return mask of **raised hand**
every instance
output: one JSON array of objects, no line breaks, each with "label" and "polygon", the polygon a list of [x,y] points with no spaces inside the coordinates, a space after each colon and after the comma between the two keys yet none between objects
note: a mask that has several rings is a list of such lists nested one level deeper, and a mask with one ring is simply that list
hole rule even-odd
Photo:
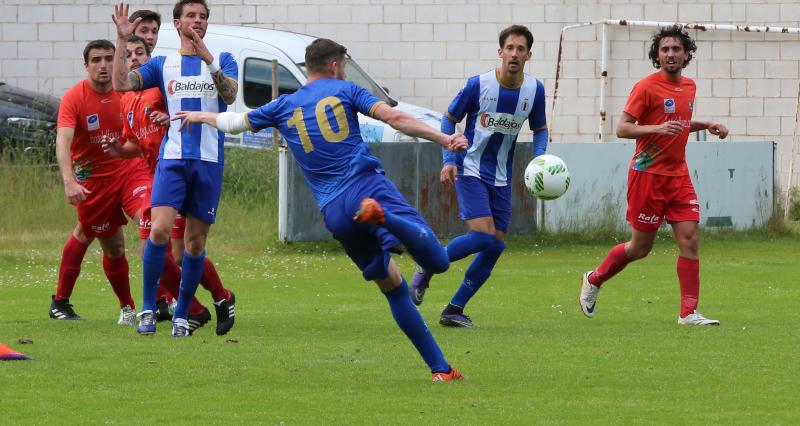
[{"label": "raised hand", "polygon": [[140,22],[142,18],[141,17],[137,18],[134,22],[130,22],[128,17],[129,5],[124,3],[115,4],[115,11],[111,18],[116,25],[118,38],[125,39],[134,33],[135,28]]},{"label": "raised hand", "polygon": [[202,39],[193,28],[189,28],[191,36],[189,40],[193,46],[198,57],[208,64],[210,64],[213,62],[214,58]]}]

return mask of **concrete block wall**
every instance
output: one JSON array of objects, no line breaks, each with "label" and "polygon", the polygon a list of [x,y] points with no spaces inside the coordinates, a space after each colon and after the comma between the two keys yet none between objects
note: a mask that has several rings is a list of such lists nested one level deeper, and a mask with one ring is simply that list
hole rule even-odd
[{"label": "concrete block wall", "polygon": [[[336,39],[347,46],[359,63],[401,100],[443,111],[467,77],[497,66],[497,32],[512,23],[528,24],[534,35],[533,58],[526,70],[544,81],[548,95],[553,91],[560,32],[565,25],[606,18],[800,27],[800,4],[795,0],[418,0],[211,0],[211,22],[283,29]],[[799,35],[691,31],[699,46],[696,56],[684,73],[698,81],[696,118],[719,120],[730,127],[732,140],[774,140],[779,143],[777,171],[783,186],[786,181],[800,79],[800,39]],[[0,0],[0,80],[58,96],[83,76],[82,47],[89,39],[114,36],[112,0]],[[587,27],[566,33],[559,96],[555,104],[553,136],[555,142],[590,142],[597,139],[601,28]],[[606,138],[612,141],[619,113],[635,81],[654,71],[646,55],[652,28],[611,27]],[[166,19],[163,30],[170,31],[172,0],[132,0],[132,9],[145,7],[158,10]],[[550,118],[553,98],[547,98],[547,110]]]}]

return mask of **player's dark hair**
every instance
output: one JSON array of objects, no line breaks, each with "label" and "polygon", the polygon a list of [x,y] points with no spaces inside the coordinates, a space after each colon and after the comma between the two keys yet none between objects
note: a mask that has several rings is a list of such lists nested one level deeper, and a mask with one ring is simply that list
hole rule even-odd
[{"label": "player's dark hair", "polygon": [[205,0],[180,0],[175,3],[173,10],[173,19],[179,19],[181,18],[184,6],[191,4],[200,4],[205,8],[206,12],[206,18],[210,17],[210,11],[208,6]]},{"label": "player's dark hair", "polygon": [[684,69],[690,62],[693,57],[693,53],[698,49],[694,41],[680,24],[676,24],[671,26],[662,27],[659,32],[655,33],[652,38],[652,43],[649,50],[648,56],[651,60],[655,68],[660,69],[659,54],[660,44],[663,38],[676,38],[680,40],[684,50],[687,54],[687,58],[683,64]]},{"label": "player's dark hair", "polygon": [[499,45],[501,49],[504,47],[507,38],[511,35],[523,36],[526,38],[526,42],[528,51],[530,51],[534,40],[533,36],[531,32],[526,26],[520,25],[513,25],[506,28],[500,32],[499,37]]},{"label": "player's dark hair", "polygon": [[305,56],[305,62],[308,73],[323,73],[331,62],[337,60],[341,60],[346,56],[347,50],[345,47],[329,39],[320,38],[315,40],[306,47]]},{"label": "player's dark hair", "polygon": [[126,41],[129,43],[138,43],[142,44],[146,52],[147,56],[151,56],[151,52],[149,47],[145,40],[142,37],[134,35],[130,35],[127,39]]},{"label": "player's dark hair", "polygon": [[161,23],[161,18],[160,14],[154,11],[150,10],[138,10],[129,15],[129,20],[132,24],[136,19],[141,17],[141,22],[150,21],[155,21],[160,29]]},{"label": "player's dark hair", "polygon": [[115,50],[115,45],[108,40],[103,39],[99,39],[90,41],[84,48],[83,53],[84,63],[87,64],[90,51],[94,49],[103,50]]}]

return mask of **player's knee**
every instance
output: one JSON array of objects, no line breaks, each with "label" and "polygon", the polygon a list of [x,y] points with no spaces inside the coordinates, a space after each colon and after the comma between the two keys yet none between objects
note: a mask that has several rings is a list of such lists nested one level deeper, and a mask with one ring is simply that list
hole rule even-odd
[{"label": "player's knee", "polygon": [[638,245],[632,245],[627,253],[629,258],[631,261],[641,259],[647,256],[650,252],[652,248],[653,244],[642,244]]},{"label": "player's knee", "polygon": [[107,242],[102,245],[103,254],[107,257],[111,259],[118,259],[122,257],[125,253],[124,241],[122,242]]},{"label": "player's knee", "polygon": [[150,238],[152,242],[159,244],[164,244],[168,242],[170,237],[170,229],[166,227],[160,227],[155,225],[151,227]]},{"label": "player's knee", "polygon": [[696,232],[694,234],[680,238],[678,240],[679,248],[682,254],[688,254],[696,257],[699,250],[699,238]]},{"label": "player's knee", "polygon": [[499,257],[505,249],[505,244],[503,240],[495,240],[494,244],[492,244],[489,248],[494,256],[496,258],[500,258]]},{"label": "player's knee", "polygon": [[195,239],[193,240],[187,240],[185,246],[185,251],[192,256],[200,256],[205,249],[205,239]]}]

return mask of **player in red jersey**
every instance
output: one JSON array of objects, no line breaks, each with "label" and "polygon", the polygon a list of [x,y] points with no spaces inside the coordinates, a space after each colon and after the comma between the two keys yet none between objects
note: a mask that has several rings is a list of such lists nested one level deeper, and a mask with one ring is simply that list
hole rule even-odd
[{"label": "player in red jersey", "polygon": [[143,39],[151,52],[154,50],[158,40],[158,35],[161,23],[161,15],[155,11],[142,9],[134,12],[129,16],[129,22],[134,22],[138,19],[141,18],[134,31],[134,35],[135,35]]},{"label": "player in red jersey", "polygon": [[63,249],[56,294],[51,297],[49,316],[54,319],[73,320],[82,318],[74,312],[69,300],[80,270],[81,263],[89,244],[96,238],[100,241],[103,252],[103,269],[120,303],[121,311],[118,324],[133,325],[135,321],[135,305],[130,293],[128,264],[125,255],[124,238],[121,227],[127,222],[126,216],[136,217],[144,194],[149,186],[143,161],[126,161],[110,157],[102,151],[102,140],[119,138],[123,127],[120,111],[120,94],[113,90],[111,80],[114,45],[106,40],[95,40],[87,44],[83,53],[88,78],[78,83],[63,96],[59,111],[57,129],[56,153],[68,201],[77,207],[79,223]]},{"label": "player in red jersey", "polygon": [[658,229],[665,218],[672,227],[679,249],[677,272],[681,294],[681,307],[678,323],[682,325],[719,325],[719,321],[706,318],[696,311],[700,287],[698,245],[699,205],[685,159],[685,150],[690,131],[707,130],[723,139],[728,135],[728,129],[720,123],[692,120],[696,88],[694,80],[681,75],[696,50],[696,44],[679,24],[663,28],[653,36],[649,57],[659,71],[639,81],[634,87],[625,106],[617,128],[617,137],[636,139],[636,152],[631,163],[628,180],[628,206],[626,218],[632,229],[631,240],[614,247],[596,269],[583,274],[579,303],[584,314],[593,318],[597,296],[603,283],[621,271],[628,263],[645,257],[651,249]]},{"label": "player in red jersey", "polygon": [[[154,174],[162,141],[168,128],[161,124],[166,110],[160,90],[156,87],[142,91],[124,93],[122,99],[122,110],[124,121],[121,140],[124,144],[108,143],[103,146],[106,152],[113,156],[131,158],[140,156],[144,157],[149,166],[149,174],[151,184]],[[217,334],[222,335],[227,333],[234,324],[233,305],[233,294],[223,286],[210,259],[206,257],[201,283],[212,295],[217,313]],[[166,298],[172,300],[177,296],[181,273],[180,267],[169,254],[160,280],[159,295],[163,294],[165,299],[159,299],[158,315],[162,321],[171,319],[167,306]],[[150,59],[150,50],[144,39],[134,35],[127,39],[127,62],[132,72]],[[210,319],[210,312],[195,298],[190,305],[188,321],[192,332],[206,324]],[[149,237],[151,224],[150,203],[150,190],[148,190],[143,201],[140,219],[140,237],[143,243]],[[172,238],[183,240],[184,224],[176,223],[173,227]]]}]

